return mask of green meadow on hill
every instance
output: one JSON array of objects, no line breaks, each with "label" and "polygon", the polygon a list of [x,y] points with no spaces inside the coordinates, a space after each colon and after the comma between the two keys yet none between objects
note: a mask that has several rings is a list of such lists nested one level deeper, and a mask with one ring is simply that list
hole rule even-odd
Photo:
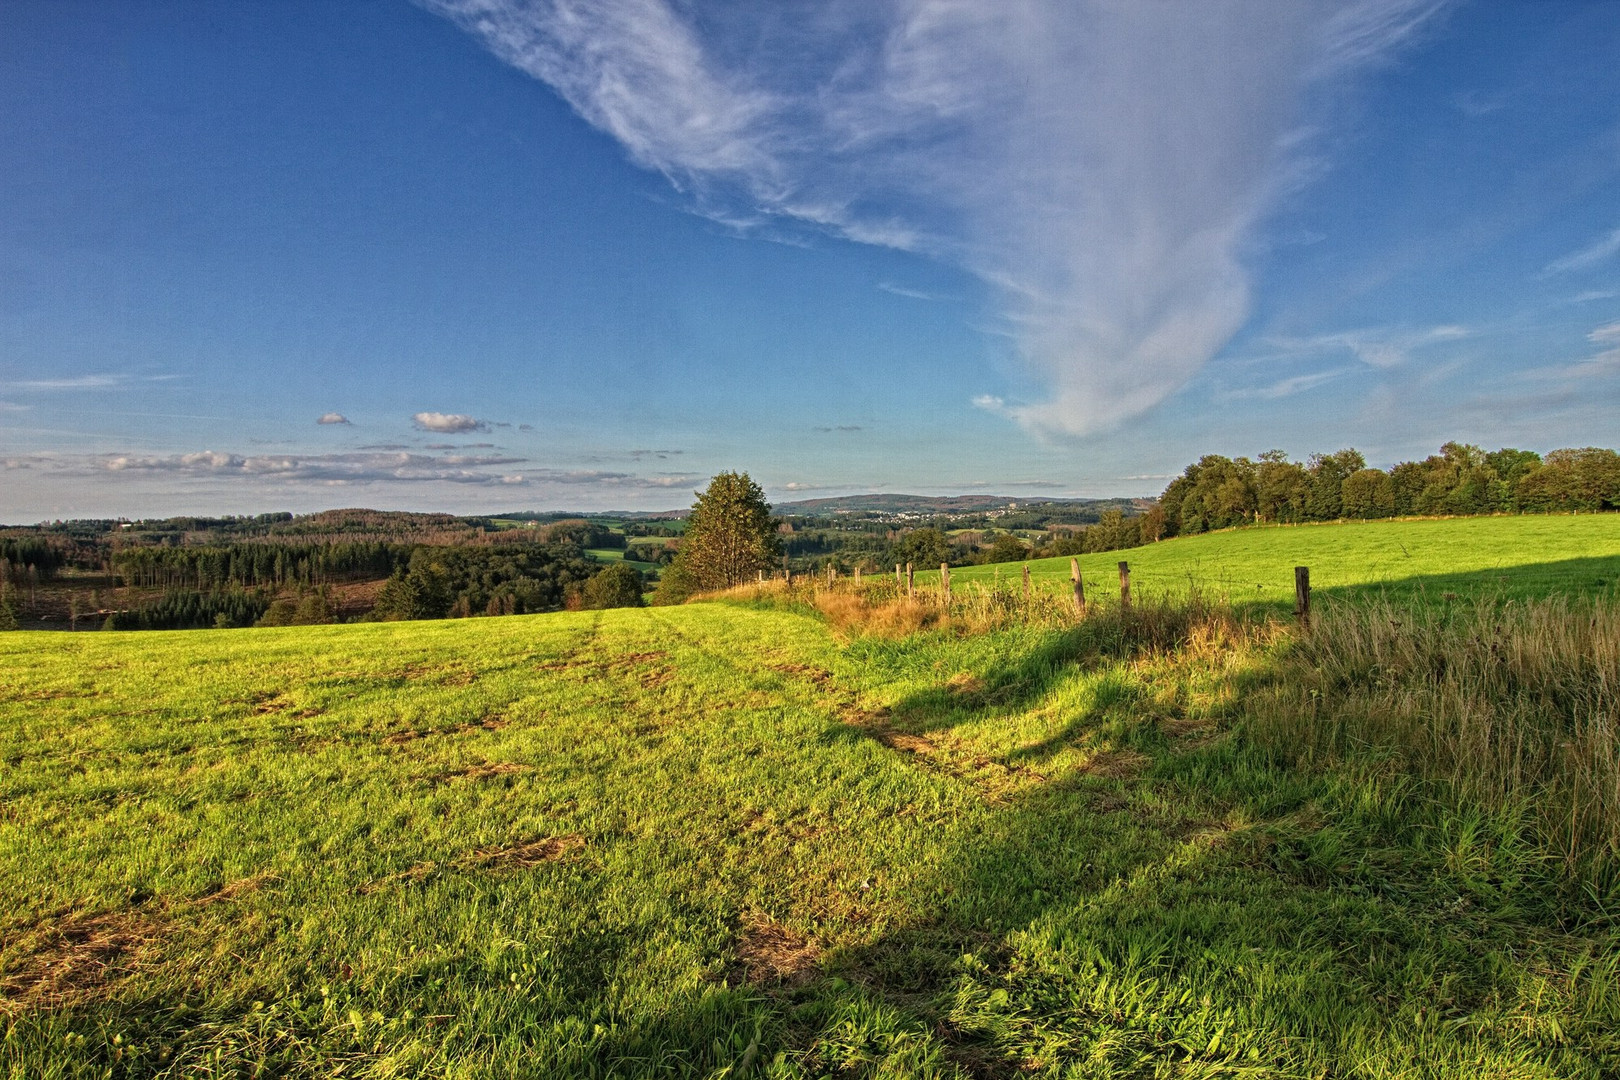
[{"label": "green meadow on hill", "polygon": [[[904,632],[905,599],[835,589],[665,608],[399,623],[181,632],[0,635],[0,1076],[21,1077],[422,1077],[617,1076],[1598,1078],[1620,1074],[1620,796],[1615,752],[1620,625],[1612,587],[1620,516],[1247,529],[1125,552],[1143,582],[1168,592],[1186,578],[1291,591],[1293,564],[1357,603],[1325,604],[1314,632],[1151,596],[1128,617],[1102,603],[1081,623],[1050,603]],[[1503,595],[1420,606],[1406,601],[1455,576]],[[1082,559],[1105,583],[1117,556]],[[1043,580],[1068,575],[1064,559],[1035,567]],[[1388,582],[1392,598],[1353,594]],[[994,581],[990,566],[955,579]]]},{"label": "green meadow on hill", "polygon": [[[1235,604],[1293,603],[1295,565],[1310,566],[1313,589],[1340,596],[1440,599],[1446,592],[1532,597],[1600,590],[1620,580],[1620,514],[1586,514],[1424,519],[1251,527],[1177,538],[1128,550],[1079,556],[1087,588],[1104,596],[1117,595],[1117,562],[1129,561],[1133,588],[1170,594],[1184,592],[1190,582]],[[1019,563],[953,568],[952,583],[1005,581],[1022,572]],[[1032,579],[1041,584],[1070,580],[1070,559],[1052,558],[1030,562]],[[918,579],[933,584],[938,573]]]}]

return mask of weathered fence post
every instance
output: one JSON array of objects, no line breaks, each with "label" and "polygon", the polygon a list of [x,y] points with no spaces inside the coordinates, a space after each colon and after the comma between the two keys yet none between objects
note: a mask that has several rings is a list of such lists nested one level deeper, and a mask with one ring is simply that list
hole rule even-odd
[{"label": "weathered fence post", "polygon": [[1121,607],[1122,611],[1129,611],[1131,606],[1130,572],[1128,562],[1120,561],[1118,565],[1120,585]]},{"label": "weathered fence post", "polygon": [[948,563],[942,562],[940,570],[942,603],[948,606],[951,601],[951,594],[950,575]]},{"label": "weathered fence post", "polygon": [[828,586],[834,582],[836,575],[836,569],[834,565],[830,563],[826,567],[827,572],[826,574]]},{"label": "weathered fence post", "polygon": [[908,562],[905,566],[905,582],[906,594],[908,598],[912,597],[914,593],[914,571],[913,564]]},{"label": "weathered fence post", "polygon": [[1025,563],[1022,570],[1022,586],[1023,598],[1027,602],[1030,595],[1031,581],[1029,564]]},{"label": "weathered fence post", "polygon": [[1310,591],[1309,568],[1305,566],[1295,566],[1295,585],[1296,595],[1295,614],[1301,629],[1305,631],[1310,631]]},{"label": "weathered fence post", "polygon": [[764,581],[764,574],[761,568],[757,573],[757,582],[762,585]]},{"label": "weathered fence post", "polygon": [[895,566],[895,576],[897,589],[903,586],[904,582],[901,564],[897,563]]},{"label": "weathered fence post", "polygon": [[1077,558],[1071,558],[1071,577],[1073,585],[1073,599],[1077,614],[1084,616],[1086,604],[1081,570]]},{"label": "weathered fence post", "polygon": [[854,584],[858,587],[861,581],[861,568],[858,563],[853,570],[853,576]]}]

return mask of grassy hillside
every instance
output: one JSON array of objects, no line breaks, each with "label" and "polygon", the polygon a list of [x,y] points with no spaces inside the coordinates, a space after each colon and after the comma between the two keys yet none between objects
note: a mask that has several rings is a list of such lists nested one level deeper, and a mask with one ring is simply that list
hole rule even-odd
[{"label": "grassy hillside", "polygon": [[1279,679],[1288,641],[1220,622],[1186,626],[1156,652],[1119,621],[839,642],[813,614],[708,604],[683,608],[404,624],[128,635],[0,635],[0,1073],[13,1077],[120,1076],[1252,1076],[1599,1077],[1620,1071],[1620,945],[1608,914],[1614,886],[1569,881],[1518,816],[1451,803],[1396,768],[1301,768],[1243,737],[1247,696]]},{"label": "grassy hillside", "polygon": [[[1537,515],[1256,527],[1173,539],[1135,549],[1079,557],[1088,588],[1117,596],[1117,562],[1129,561],[1134,589],[1182,593],[1190,581],[1235,603],[1265,602],[1292,603],[1295,565],[1309,565],[1314,589],[1341,596],[1385,594],[1398,598],[1486,592],[1522,598],[1603,590],[1620,580],[1620,515]],[[1008,581],[1022,572],[1019,563],[953,569],[952,583]],[[1070,579],[1069,558],[1032,561],[1032,578],[1047,584]]]}]

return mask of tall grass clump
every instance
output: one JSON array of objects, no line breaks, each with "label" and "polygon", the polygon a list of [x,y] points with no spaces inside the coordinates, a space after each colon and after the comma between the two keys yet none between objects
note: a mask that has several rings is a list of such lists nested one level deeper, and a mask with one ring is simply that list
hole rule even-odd
[{"label": "tall grass clump", "polygon": [[1311,767],[1349,761],[1378,762],[1439,782],[1456,800],[1527,822],[1538,845],[1570,873],[1609,894],[1620,889],[1620,606],[1606,600],[1555,598],[1526,601],[1486,600],[1424,608],[1380,600],[1327,605],[1311,632],[1278,652],[1276,677],[1251,700],[1252,731],[1260,743],[1293,763]]},{"label": "tall grass clump", "polygon": [[1192,645],[1203,651],[1229,649],[1275,639],[1277,627],[1263,617],[1241,618],[1223,599],[1215,599],[1195,588],[1172,594],[1143,593],[1127,609],[1111,596],[1091,599],[1083,613],[1076,610],[1070,590],[1038,585],[1025,592],[1017,583],[991,586],[975,581],[953,589],[948,602],[936,586],[919,587],[910,592],[890,578],[874,577],[857,584],[848,578],[830,582],[806,575],[789,583],[779,579],[752,583],[692,598],[819,614],[840,637],[900,638],[929,631],[966,635],[1013,629],[1059,632],[1084,642],[1083,652],[1114,656],[1167,652]]}]

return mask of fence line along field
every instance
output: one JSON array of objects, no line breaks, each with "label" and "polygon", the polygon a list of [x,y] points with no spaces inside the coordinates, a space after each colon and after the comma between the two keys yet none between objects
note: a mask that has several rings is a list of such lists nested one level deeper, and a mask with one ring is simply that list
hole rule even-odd
[{"label": "fence line along field", "polygon": [[[1620,634],[1612,589],[1558,568],[1578,559],[1612,567],[1615,548],[1589,518],[1519,519],[1519,542],[1489,520],[1470,554],[1440,522],[1290,530],[1320,546],[1232,564],[1291,596],[1293,564],[1309,562],[1317,586],[1348,587],[1361,536],[1397,536],[1423,574],[1368,569],[1377,581],[1509,568],[1553,599],[1491,598],[1421,606],[1352,596],[1319,609],[1312,635],[1200,600],[1143,595],[1128,615],[1103,602],[1080,622],[1054,597],[958,586],[953,610],[908,623],[891,578],[759,590],[685,607],[403,623],[183,632],[0,635],[0,1074],[15,1077],[1005,1076],[1594,1077],[1620,1074],[1620,772],[1615,753]],[[1241,555],[1244,532],[1128,552],[1143,581],[1179,573],[1225,543]]]},{"label": "fence line along field", "polygon": [[[1309,565],[1313,588],[1334,595],[1441,599],[1447,592],[1532,597],[1600,589],[1620,580],[1620,514],[1423,519],[1252,527],[1171,539],[1133,549],[1078,556],[1090,590],[1094,582],[1106,594],[1116,592],[1117,562],[1128,560],[1134,586],[1160,592],[1184,593],[1191,581],[1206,593],[1222,594],[1236,604],[1293,602],[1295,565]],[[989,584],[999,579],[1010,585],[1022,568],[1015,563],[952,568],[952,582]],[[1047,587],[1069,578],[1071,560],[1065,557],[1031,561],[1032,578]]]}]

